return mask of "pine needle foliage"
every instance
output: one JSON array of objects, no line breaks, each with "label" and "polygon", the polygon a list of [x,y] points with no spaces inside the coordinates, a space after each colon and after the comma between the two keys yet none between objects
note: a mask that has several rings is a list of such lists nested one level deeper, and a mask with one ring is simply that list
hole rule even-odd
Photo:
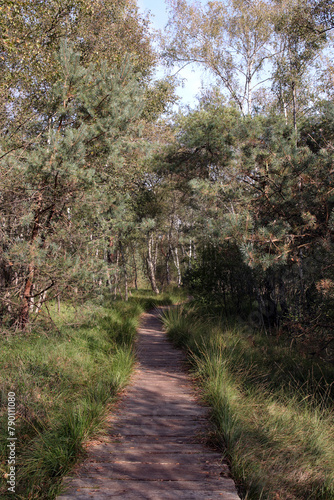
[{"label": "pine needle foliage", "polygon": [[6,208],[1,212],[3,228],[10,224],[10,231],[4,230],[2,265],[4,269],[2,276],[5,300],[2,304],[3,321],[21,328],[27,327],[30,310],[34,308],[34,300],[43,299],[47,291],[49,298],[56,291],[77,287],[80,281],[83,289],[87,279],[98,272],[102,262],[94,258],[95,249],[92,244],[98,213],[110,189],[116,189],[125,150],[137,132],[134,124],[140,115],[143,92],[129,61],[125,60],[120,70],[110,70],[105,63],[98,67],[92,63],[87,69],[81,63],[80,56],[66,39],[62,42],[59,54],[61,73],[58,81],[49,88],[43,111],[39,110],[20,135],[21,146],[17,149],[10,138],[2,143],[1,169],[4,181],[1,193],[2,201]]}]

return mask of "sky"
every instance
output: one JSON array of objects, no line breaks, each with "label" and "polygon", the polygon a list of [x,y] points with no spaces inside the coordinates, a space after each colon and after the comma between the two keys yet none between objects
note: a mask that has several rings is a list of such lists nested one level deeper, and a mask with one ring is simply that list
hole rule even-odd
[{"label": "sky", "polygon": [[[187,66],[177,74],[183,79],[183,84],[179,86],[176,93],[180,98],[180,105],[186,105],[195,106],[197,101],[195,96],[199,93],[201,86],[201,78],[202,74],[199,68]],[[142,13],[149,11],[151,12],[151,21],[153,29],[163,29],[167,23],[168,19],[167,7],[164,0],[137,0],[139,8]],[[157,76],[164,76],[168,70],[161,67],[158,71]],[[172,73],[177,71],[177,68],[173,68]]]}]

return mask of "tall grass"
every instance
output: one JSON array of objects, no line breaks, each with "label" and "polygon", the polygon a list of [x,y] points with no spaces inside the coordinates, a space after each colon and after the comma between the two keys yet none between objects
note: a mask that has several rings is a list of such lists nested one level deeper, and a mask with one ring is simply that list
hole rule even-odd
[{"label": "tall grass", "polygon": [[7,395],[9,391],[15,392],[17,403],[16,435],[17,439],[17,481],[15,498],[36,499],[54,498],[59,490],[62,478],[82,455],[84,442],[103,428],[104,416],[120,391],[128,381],[135,359],[133,346],[140,314],[147,308],[173,301],[167,296],[155,298],[148,292],[140,291],[127,303],[106,298],[103,306],[91,303],[79,308],[62,305],[60,313],[52,313],[53,327],[47,322],[38,322],[30,333],[9,335],[0,337],[0,347],[2,354],[0,365],[1,394],[0,433],[1,475],[0,498],[13,498],[13,494],[7,491],[8,456],[7,439]]},{"label": "tall grass", "polygon": [[212,408],[211,416],[215,429],[213,438],[230,462],[233,475],[244,499],[325,500],[334,500],[334,421],[332,412],[333,396],[331,383],[334,375],[333,367],[303,358],[281,339],[276,339],[251,330],[247,325],[227,323],[218,318],[207,318],[193,306],[182,306],[165,312],[164,321],[168,334],[177,346],[181,346],[187,350],[192,369],[201,388],[203,396]]}]

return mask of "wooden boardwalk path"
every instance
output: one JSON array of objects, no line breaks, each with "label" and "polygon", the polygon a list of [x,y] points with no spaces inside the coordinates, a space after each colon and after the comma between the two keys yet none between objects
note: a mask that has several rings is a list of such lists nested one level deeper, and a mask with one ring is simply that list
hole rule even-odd
[{"label": "wooden boardwalk path", "polygon": [[72,477],[65,478],[66,491],[57,500],[104,500],[109,498],[131,500],[149,499],[154,500],[234,500],[239,499],[233,480],[229,476],[228,465],[221,460],[220,454],[205,446],[203,437],[208,429],[207,410],[196,401],[192,386],[186,373],[182,368],[183,354],[172,346],[166,338],[159,320],[159,310],[144,315],[138,338],[138,367],[131,383],[116,411],[108,419],[108,434],[90,445],[88,457],[73,473]]}]

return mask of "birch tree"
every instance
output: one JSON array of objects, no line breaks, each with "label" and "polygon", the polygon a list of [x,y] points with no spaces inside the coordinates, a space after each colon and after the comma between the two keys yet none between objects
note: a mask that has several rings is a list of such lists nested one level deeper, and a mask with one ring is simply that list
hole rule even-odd
[{"label": "birch tree", "polygon": [[275,26],[275,34],[276,55],[274,61],[273,87],[278,89],[279,98],[282,103],[285,116],[287,120],[287,107],[289,106],[292,111],[293,128],[297,133],[297,127],[299,92],[304,84],[303,95],[305,95],[306,76],[326,42],[326,33],[318,24],[313,10],[309,4],[298,0],[291,2],[280,2],[277,6],[276,13],[273,19]]},{"label": "birch tree", "polygon": [[244,114],[248,114],[252,112],[254,90],[263,83],[260,77],[266,60],[272,56],[269,45],[272,33],[271,10],[266,2],[259,0],[248,1],[232,0],[226,3],[217,0],[209,2],[204,6],[198,2],[189,4],[184,0],[170,0],[170,18],[161,40],[163,54],[168,64],[182,66],[192,63],[199,64],[216,77],[219,83]]}]

